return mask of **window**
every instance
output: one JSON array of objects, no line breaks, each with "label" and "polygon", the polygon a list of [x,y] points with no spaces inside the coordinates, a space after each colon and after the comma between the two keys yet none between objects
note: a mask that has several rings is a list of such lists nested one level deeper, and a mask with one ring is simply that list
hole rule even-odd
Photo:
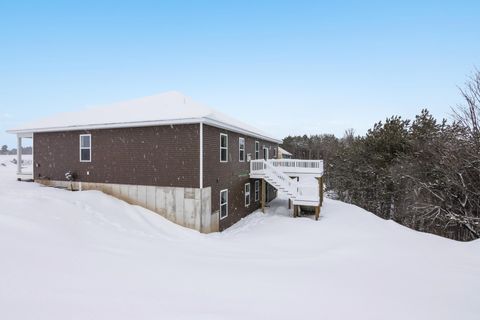
[{"label": "window", "polygon": [[258,160],[259,158],[259,142],[257,141],[255,141],[255,159]]},{"label": "window", "polygon": [[228,138],[227,134],[222,134],[224,133],[220,134],[220,162],[228,162]]},{"label": "window", "polygon": [[276,158],[277,156],[277,148],[273,148],[273,158]]},{"label": "window", "polygon": [[240,137],[239,140],[239,160],[240,162],[244,162],[245,160],[245,139]]},{"label": "window", "polygon": [[260,191],[259,182],[261,181],[257,180],[255,182],[255,200],[256,202],[259,201],[259,197]]},{"label": "window", "polygon": [[269,158],[269,149],[265,146],[263,146],[264,160],[268,160]]},{"label": "window", "polygon": [[221,191],[220,192],[220,219],[223,219],[227,217],[228,215],[228,189],[226,189]]},{"label": "window", "polygon": [[85,135],[80,135],[80,162],[91,162],[91,135],[89,134],[83,134]]},{"label": "window", "polygon": [[244,188],[245,194],[245,205],[247,208],[250,204],[250,183],[246,183]]}]

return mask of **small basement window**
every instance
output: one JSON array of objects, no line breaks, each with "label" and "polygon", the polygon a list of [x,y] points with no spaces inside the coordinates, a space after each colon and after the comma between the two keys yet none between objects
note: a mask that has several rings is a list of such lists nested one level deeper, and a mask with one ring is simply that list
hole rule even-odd
[{"label": "small basement window", "polygon": [[246,183],[244,188],[245,194],[245,205],[247,208],[250,204],[250,183]]},{"label": "small basement window", "polygon": [[228,138],[227,134],[220,133],[220,162],[228,162]]},{"label": "small basement window", "polygon": [[228,189],[226,189],[220,191],[220,219],[224,219],[225,218],[228,216]]},{"label": "small basement window", "polygon": [[240,162],[244,162],[245,160],[245,139],[240,137],[239,140],[239,160]]},{"label": "small basement window", "polygon": [[80,162],[91,162],[91,134],[83,134],[81,135],[80,136]]},{"label": "small basement window", "polygon": [[259,141],[255,141],[255,159],[258,160],[260,156],[259,153],[259,147],[260,149]]},{"label": "small basement window", "polygon": [[255,182],[255,200],[256,202],[259,201],[259,195],[260,191],[259,182],[261,181],[257,180]]}]

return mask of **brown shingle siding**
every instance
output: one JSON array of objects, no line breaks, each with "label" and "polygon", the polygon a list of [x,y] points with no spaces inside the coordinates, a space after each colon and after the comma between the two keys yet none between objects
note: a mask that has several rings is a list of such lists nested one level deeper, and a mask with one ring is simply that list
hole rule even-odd
[{"label": "brown shingle siding", "polygon": [[[258,209],[260,205],[260,201],[255,202],[254,195],[254,180],[249,178],[250,163],[247,160],[247,154],[251,154],[253,160],[255,157],[255,141],[260,141],[260,157],[263,157],[262,145],[265,145],[271,149],[270,156],[273,156],[273,149],[279,145],[258,138],[240,134],[208,125],[204,125],[203,133],[204,153],[204,187],[212,187],[212,212],[219,210],[219,196],[220,190],[229,189],[229,200],[228,204],[229,208],[228,217],[220,221],[220,230],[224,230],[252,212]],[[220,133],[224,133],[228,134],[228,162],[224,163],[220,162]],[[249,208],[244,206],[244,185],[250,181],[251,186],[251,199]],[[239,162],[239,137],[245,138],[245,162]],[[270,199],[274,195],[270,193]]]},{"label": "brown shingle siding", "polygon": [[[36,177],[44,177],[54,180],[65,180],[64,174],[68,171],[74,171],[79,181],[91,182],[167,186],[199,188],[199,124],[181,125],[78,131],[39,133],[35,133],[34,144],[36,169],[34,173]],[[79,134],[91,133],[92,137],[92,162],[79,162]]]},{"label": "brown shingle siding", "polygon": [[[177,125],[61,132],[34,133],[34,160],[37,165],[34,169],[35,178],[47,178],[53,180],[64,180],[66,171],[73,171],[77,176],[77,180],[87,182],[198,188],[200,184],[199,154],[200,148],[199,124]],[[254,137],[241,134],[208,125],[203,125],[203,187],[211,187],[212,213],[219,210],[219,194],[222,189],[229,189],[228,210],[228,217],[220,221],[220,231],[225,229],[259,208],[261,201],[254,201],[255,181],[249,178],[250,162],[246,161],[248,153],[255,160],[255,140],[260,142],[260,158],[263,158],[263,146],[270,148],[270,156],[273,156],[273,148],[278,148],[277,144]],[[79,162],[79,135],[89,133],[92,137],[92,162]],[[220,133],[226,133],[228,137],[228,162],[224,163],[220,162]],[[244,187],[249,181],[251,185],[251,203],[247,208],[244,204]],[[245,138],[245,162],[239,162],[239,137]],[[274,194],[270,188],[269,199],[273,198]]]}]

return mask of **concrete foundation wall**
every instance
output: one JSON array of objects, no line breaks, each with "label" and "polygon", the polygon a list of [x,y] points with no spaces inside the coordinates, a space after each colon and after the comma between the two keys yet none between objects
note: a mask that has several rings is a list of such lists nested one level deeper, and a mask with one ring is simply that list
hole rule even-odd
[{"label": "concrete foundation wall", "polygon": [[211,205],[211,188],[190,188],[164,187],[137,185],[128,185],[120,184],[75,182],[35,179],[36,182],[49,186],[77,190],[98,190],[134,205],[138,205],[155,212],[167,219],[182,226],[196,230],[204,233],[219,232],[219,220],[218,211],[212,214]]}]

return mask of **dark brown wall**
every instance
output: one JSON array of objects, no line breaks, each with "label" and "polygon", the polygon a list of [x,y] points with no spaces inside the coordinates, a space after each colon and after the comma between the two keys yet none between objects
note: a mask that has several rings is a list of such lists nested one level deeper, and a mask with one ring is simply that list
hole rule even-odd
[{"label": "dark brown wall", "polygon": [[[186,187],[199,187],[199,124],[111,129],[41,133],[34,133],[34,161],[39,166],[34,168],[35,178],[44,177],[54,180],[65,180],[65,172],[70,171],[76,172],[78,181],[90,182]],[[92,134],[92,162],[79,162],[79,134]]]},{"label": "dark brown wall", "polygon": [[[67,171],[75,172],[79,181],[89,182],[186,187],[199,188],[199,124],[111,129],[41,133],[34,133],[34,159],[35,163],[34,174],[36,178],[46,178],[63,181]],[[239,137],[245,138],[246,149],[245,153],[255,158],[255,141],[260,141],[260,158],[263,158],[263,144],[270,149],[270,158],[274,155],[273,148],[278,148],[277,144],[204,124],[204,174],[203,187],[212,187],[212,213],[219,210],[219,191],[225,189],[229,189],[229,208],[228,217],[220,220],[220,230],[224,230],[260,207],[260,200],[256,202],[254,197],[255,185],[254,180],[249,178],[249,161],[239,162]],[[92,162],[79,162],[79,134],[92,134]],[[220,163],[220,133],[228,134],[228,150],[229,162]],[[248,181],[251,185],[251,202],[249,207],[244,206],[244,186]],[[275,196],[275,190],[269,185],[267,198],[271,201]]]},{"label": "dark brown wall", "polygon": [[[262,146],[265,145],[270,148],[270,158],[273,158],[274,153],[273,149],[278,147],[277,144],[215,127],[204,125],[203,131],[204,151],[204,187],[212,187],[212,212],[219,210],[219,196],[220,190],[229,189],[229,202],[228,217],[220,220],[220,230],[224,230],[260,207],[260,200],[255,203],[254,193],[255,187],[254,180],[249,178],[250,164],[245,158],[245,162],[239,162],[239,137],[245,138],[245,145],[246,155],[250,153],[253,160],[255,157],[255,141],[260,141],[260,158],[263,158],[263,153]],[[224,133],[228,134],[228,162],[224,163],[220,162],[220,133]],[[251,186],[251,200],[249,208],[244,206],[244,185],[250,181]],[[274,199],[274,192],[273,188],[269,188],[269,200]]]}]

